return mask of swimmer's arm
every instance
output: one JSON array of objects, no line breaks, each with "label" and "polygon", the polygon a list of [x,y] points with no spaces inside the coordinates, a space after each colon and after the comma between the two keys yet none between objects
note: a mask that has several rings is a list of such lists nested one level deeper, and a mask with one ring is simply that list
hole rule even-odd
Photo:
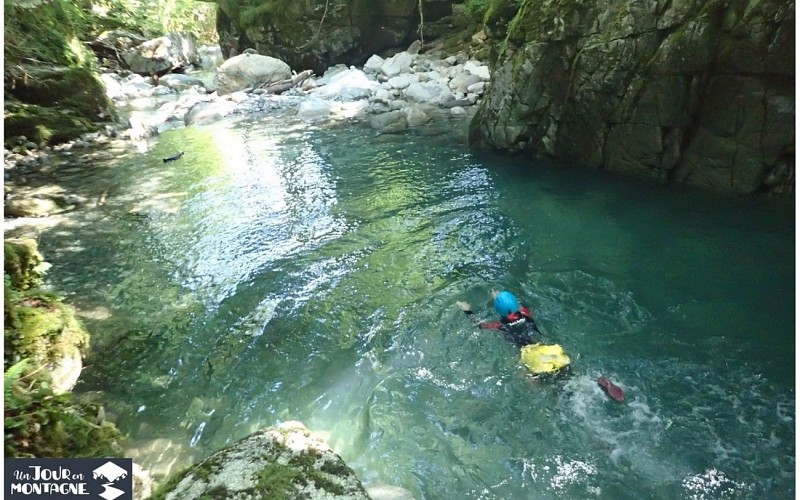
[{"label": "swimmer's arm", "polygon": [[470,305],[465,302],[459,301],[455,303],[471,320],[478,328],[485,329],[499,330],[502,326],[502,323],[498,321],[496,322],[485,321],[481,321],[474,317],[474,314]]}]

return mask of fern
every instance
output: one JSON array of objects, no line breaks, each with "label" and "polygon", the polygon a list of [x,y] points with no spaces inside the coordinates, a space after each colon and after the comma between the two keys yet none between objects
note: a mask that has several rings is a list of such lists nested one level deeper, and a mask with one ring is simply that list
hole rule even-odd
[{"label": "fern", "polygon": [[4,374],[4,399],[7,407],[13,404],[17,398],[14,395],[14,389],[22,377],[30,368],[32,364],[30,360],[26,358],[16,363],[7,369]]}]

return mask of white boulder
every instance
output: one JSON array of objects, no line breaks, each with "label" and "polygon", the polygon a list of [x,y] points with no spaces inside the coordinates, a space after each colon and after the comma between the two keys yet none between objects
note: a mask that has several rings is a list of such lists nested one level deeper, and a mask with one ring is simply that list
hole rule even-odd
[{"label": "white boulder", "polygon": [[352,69],[335,74],[331,79],[328,84],[318,88],[315,92],[319,96],[335,100],[348,101],[368,98],[380,86],[377,82],[368,78],[363,71],[356,69]]},{"label": "white boulder", "polygon": [[226,60],[218,69],[215,81],[218,95],[224,95],[251,87],[291,78],[291,68],[284,62],[273,57],[256,54],[242,54]]},{"label": "white boulder", "polygon": [[391,88],[398,89],[404,89],[413,83],[416,83],[420,81],[420,77],[415,74],[402,74],[397,76],[390,78],[387,83]]},{"label": "white boulder", "polygon": [[455,99],[448,86],[438,82],[412,83],[404,92],[405,96],[410,100],[417,102],[435,105],[439,105]]},{"label": "white boulder", "polygon": [[372,55],[366,62],[363,68],[365,72],[370,73],[378,73],[385,60],[381,57],[377,55]]},{"label": "white boulder", "polygon": [[380,68],[381,73],[388,77],[396,76],[402,73],[407,73],[416,57],[404,51],[399,53],[384,61]]},{"label": "white boulder", "polygon": [[490,81],[490,72],[488,66],[484,65],[477,61],[469,60],[464,65],[464,70],[472,74],[479,76],[483,80]]}]

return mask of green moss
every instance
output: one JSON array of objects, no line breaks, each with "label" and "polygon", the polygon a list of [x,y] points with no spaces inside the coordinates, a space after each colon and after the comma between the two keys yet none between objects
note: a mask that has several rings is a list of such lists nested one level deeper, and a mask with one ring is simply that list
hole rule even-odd
[{"label": "green moss", "polygon": [[4,126],[4,140],[8,141],[12,138],[23,135],[35,143],[56,144],[79,138],[83,133],[96,131],[100,129],[100,125],[89,118],[77,115],[72,110],[6,101]]},{"label": "green moss", "polygon": [[214,474],[219,472],[222,467],[220,460],[212,457],[202,462],[199,466],[192,470],[192,474],[196,477],[208,483],[209,478]]},{"label": "green moss", "polygon": [[352,469],[349,468],[344,462],[334,461],[325,461],[321,467],[320,466],[320,471],[337,476],[345,476],[353,473]]},{"label": "green moss", "polygon": [[[203,482],[208,483],[212,475],[217,473],[221,470],[224,457],[215,455],[194,466],[190,466],[174,474],[170,475],[167,481],[158,487],[149,500],[163,500],[167,494],[174,490],[183,479],[190,475]],[[217,486],[205,492],[201,498],[215,499],[228,497],[227,489],[221,486]]]},{"label": "green moss", "polygon": [[41,267],[44,262],[33,240],[8,240],[4,245],[5,298],[4,363],[5,369],[23,359],[30,359],[41,366],[70,353],[77,347],[83,352],[88,348],[89,338],[88,334],[76,317],[72,309],[64,304],[55,295],[36,290],[41,283]]},{"label": "green moss", "polygon": [[9,278],[9,286],[18,290],[28,290],[42,285],[42,277],[41,266],[44,261],[36,246],[36,242],[31,239],[25,239],[23,240],[9,240],[4,242],[4,271]]},{"label": "green moss", "polygon": [[299,16],[300,13],[296,12],[300,7],[299,3],[292,0],[264,0],[253,6],[247,7],[242,9],[238,16],[239,25],[245,29],[269,24],[277,19],[284,19],[295,16]]},{"label": "green moss", "polygon": [[[302,470],[303,482],[313,482],[316,487],[323,490],[336,495],[343,495],[347,492],[340,484],[332,480],[329,476],[336,476],[349,474],[352,472],[346,465],[331,461],[323,460],[322,455],[314,451],[310,451],[305,453],[300,453],[290,459],[288,464]],[[319,469],[315,467],[321,460],[322,463]]]},{"label": "green moss", "polygon": [[166,482],[158,486],[151,496],[149,500],[164,500],[167,494],[176,488],[178,484],[182,481],[191,470],[191,467],[187,467],[181,471],[174,474],[170,475]]},{"label": "green moss", "polygon": [[70,308],[62,303],[57,297],[41,292],[23,294],[11,303],[17,323],[15,328],[6,328],[4,332],[6,363],[29,357],[40,364],[46,364],[64,356],[77,346],[82,352],[88,348],[89,336]]},{"label": "green moss", "polygon": [[255,490],[257,494],[261,495],[261,498],[273,500],[288,500],[294,497],[295,483],[305,483],[304,475],[294,468],[274,463],[269,463],[258,472]]},{"label": "green moss", "polygon": [[38,67],[26,66],[20,69],[23,73],[7,77],[7,85],[11,85],[13,95],[22,102],[44,106],[59,106],[71,109],[76,114],[83,117],[95,119],[106,113],[110,105],[101,82],[90,69],[83,67],[67,67],[63,66],[49,67]]},{"label": "green moss", "polygon": [[91,63],[92,56],[78,40],[81,34],[88,32],[92,26],[87,13],[91,11],[91,6],[82,1],[62,0],[53,0],[32,5],[14,2],[5,2],[5,37],[4,42],[6,63],[7,67],[20,64],[26,61],[34,61],[69,66],[85,66]]},{"label": "green moss", "polygon": [[6,2],[4,50],[5,54],[4,77],[6,94],[4,124],[4,139],[22,135],[37,143],[54,144],[74,139],[84,133],[96,130],[100,127],[92,122],[111,120],[113,112],[102,85],[95,73],[97,62],[93,52],[81,41],[92,37],[96,17],[91,14],[91,4],[84,0],[53,0],[45,2],[28,3]]}]

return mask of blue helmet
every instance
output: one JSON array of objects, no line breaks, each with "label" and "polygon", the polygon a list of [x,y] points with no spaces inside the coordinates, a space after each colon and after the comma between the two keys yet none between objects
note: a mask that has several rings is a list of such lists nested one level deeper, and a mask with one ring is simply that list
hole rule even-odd
[{"label": "blue helmet", "polygon": [[519,310],[521,305],[513,294],[507,291],[502,291],[495,297],[495,310],[502,316],[506,316]]}]

